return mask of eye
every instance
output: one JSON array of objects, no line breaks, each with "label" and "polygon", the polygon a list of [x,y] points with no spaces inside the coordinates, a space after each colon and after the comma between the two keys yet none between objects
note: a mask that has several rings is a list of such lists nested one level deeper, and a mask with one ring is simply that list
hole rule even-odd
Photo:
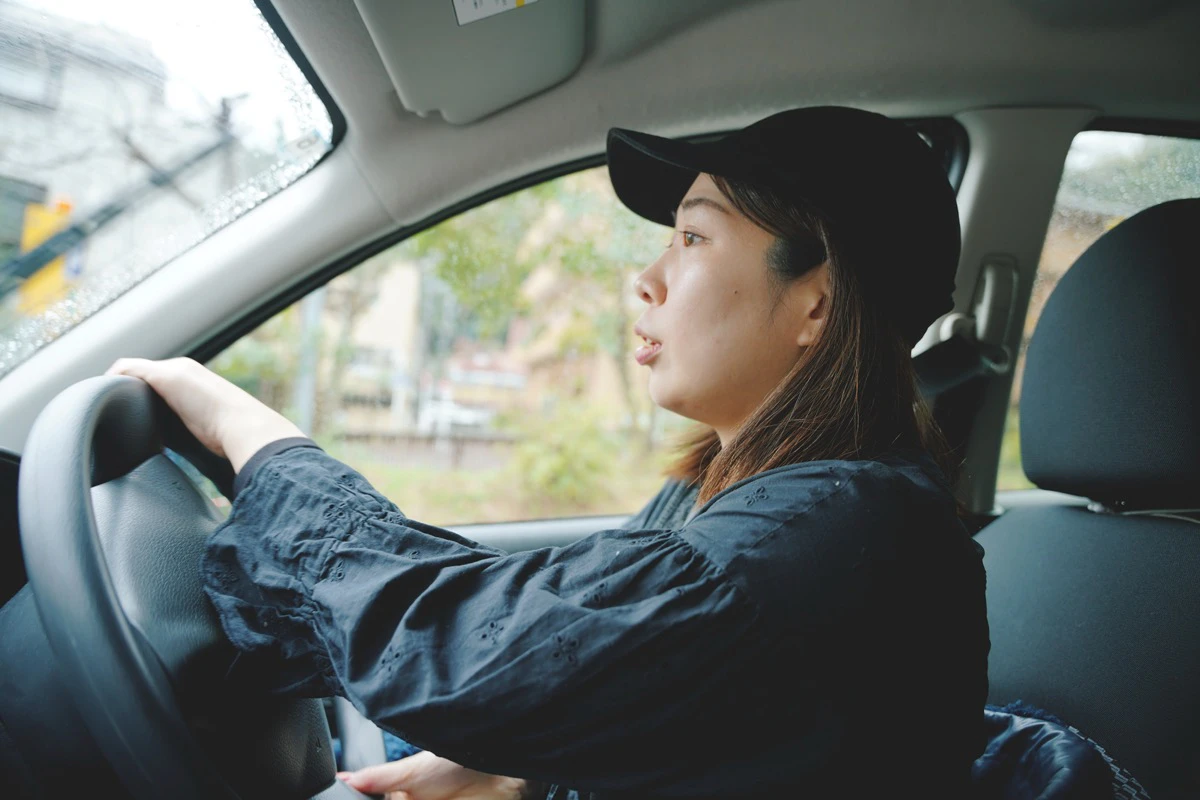
[{"label": "eye", "polygon": [[675,234],[679,234],[682,239],[684,247],[689,247],[701,241],[704,237],[696,233],[688,231],[673,231],[672,235],[666,244],[666,248],[670,248],[674,242]]}]

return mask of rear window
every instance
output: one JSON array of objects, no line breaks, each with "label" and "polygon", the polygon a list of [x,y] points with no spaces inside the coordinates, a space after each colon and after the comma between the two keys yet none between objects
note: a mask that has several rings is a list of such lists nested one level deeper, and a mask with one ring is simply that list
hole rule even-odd
[{"label": "rear window", "polygon": [[1169,200],[1200,197],[1200,140],[1093,129],[1076,135],[1066,157],[1063,174],[1034,283],[1017,363],[998,473],[997,490],[1033,488],[1021,467],[1019,434],[1020,414],[1019,403],[1025,351],[1045,303],[1062,276],[1081,254],[1105,232],[1137,212]]},{"label": "rear window", "polygon": [[189,5],[133,0],[115,4],[76,0],[12,0],[0,4],[0,371],[2,375],[166,263],[277,192],[311,168],[333,146],[331,115],[251,0],[219,0]]}]

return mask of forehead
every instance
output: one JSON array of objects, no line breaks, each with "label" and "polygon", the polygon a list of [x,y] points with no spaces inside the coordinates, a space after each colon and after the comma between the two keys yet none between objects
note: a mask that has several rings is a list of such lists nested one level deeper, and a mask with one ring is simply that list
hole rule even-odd
[{"label": "forehead", "polygon": [[705,211],[718,215],[733,217],[738,216],[729,201],[721,192],[709,174],[700,173],[697,177],[673,213],[677,217],[682,214],[692,212]]},{"label": "forehead", "polygon": [[686,200],[690,198],[703,196],[708,197],[714,200],[722,200],[723,197],[715,182],[709,174],[705,173],[699,173],[689,188],[683,199]]}]

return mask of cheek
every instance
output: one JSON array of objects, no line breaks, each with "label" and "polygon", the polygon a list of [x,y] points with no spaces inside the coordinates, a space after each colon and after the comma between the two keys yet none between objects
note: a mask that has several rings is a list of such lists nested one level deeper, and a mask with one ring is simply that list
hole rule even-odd
[{"label": "cheek", "polygon": [[[793,366],[800,351],[781,332],[765,326],[762,309],[730,301],[716,309],[700,324],[696,324],[669,361],[664,360],[664,369],[651,376],[652,399],[658,404],[691,418],[716,424],[720,419],[739,418],[752,411],[778,384]],[[693,319],[702,320],[698,313]]]},{"label": "cheek", "polygon": [[679,306],[683,311],[671,327],[672,346],[666,347],[651,373],[649,383],[651,397],[656,404],[690,417],[703,419],[705,410],[722,405],[745,375],[746,368],[755,362],[753,335],[746,335],[756,321],[748,317],[732,291],[722,301],[711,293]]},{"label": "cheek", "polygon": [[732,271],[740,267],[718,260],[714,262],[694,262],[670,276],[670,288],[663,312],[670,338],[658,362],[653,367],[648,383],[652,400],[660,406],[697,420],[710,421],[756,402],[767,384],[777,380],[783,351],[766,326],[771,307],[769,290]]},{"label": "cheek", "polygon": [[710,346],[717,345],[742,331],[752,330],[754,326],[761,325],[762,310],[758,308],[759,302],[753,287],[730,280],[727,274],[737,268],[721,264],[700,266],[681,280],[670,300],[676,303],[671,310],[678,333],[689,346],[703,345]]}]

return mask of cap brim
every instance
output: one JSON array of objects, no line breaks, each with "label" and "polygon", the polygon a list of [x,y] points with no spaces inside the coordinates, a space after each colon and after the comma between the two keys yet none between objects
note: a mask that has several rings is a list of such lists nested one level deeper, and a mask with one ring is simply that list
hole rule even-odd
[{"label": "cap brim", "polygon": [[674,226],[674,213],[699,173],[726,174],[722,150],[713,143],[698,143],[666,138],[615,127],[608,132],[607,151],[610,180],[619,199],[633,212],[651,221],[668,226]]}]

